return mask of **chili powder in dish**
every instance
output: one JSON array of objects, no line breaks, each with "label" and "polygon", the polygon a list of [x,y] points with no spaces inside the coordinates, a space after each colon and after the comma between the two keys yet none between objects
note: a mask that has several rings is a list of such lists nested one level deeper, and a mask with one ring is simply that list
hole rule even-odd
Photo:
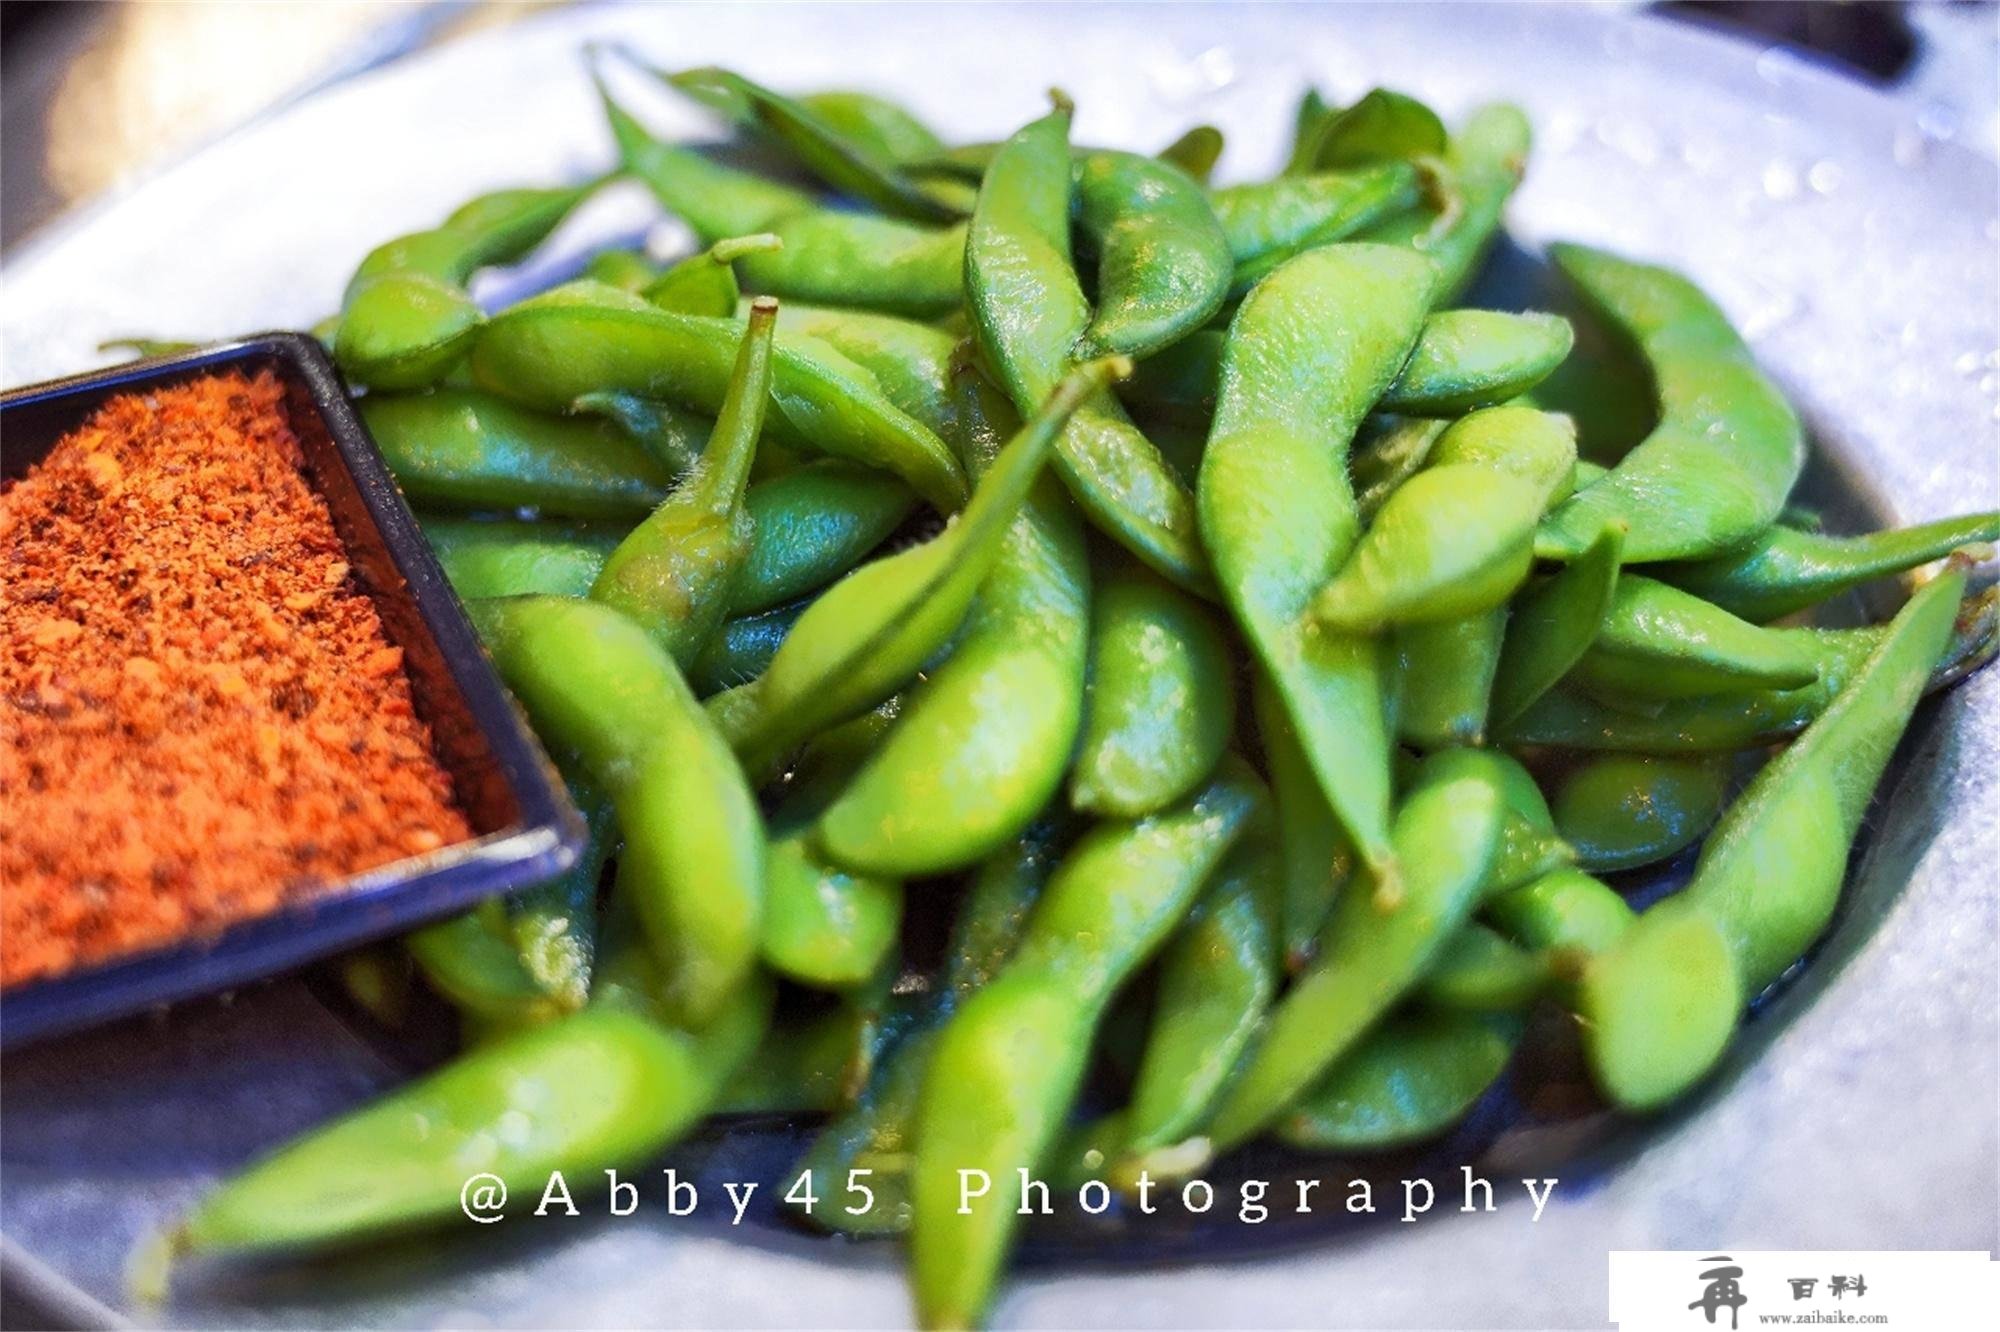
[{"label": "chili powder in dish", "polygon": [[472,836],[374,605],[354,580],[325,502],[308,484],[278,378],[228,373],[111,400],[0,496],[0,988],[203,934],[333,888],[346,877]]}]

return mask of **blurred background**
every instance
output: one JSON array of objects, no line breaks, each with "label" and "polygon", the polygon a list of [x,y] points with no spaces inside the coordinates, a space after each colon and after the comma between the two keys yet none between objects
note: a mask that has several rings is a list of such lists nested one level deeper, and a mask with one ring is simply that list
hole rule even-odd
[{"label": "blurred background", "polygon": [[[117,188],[262,114],[364,70],[493,26],[530,20],[553,0],[0,0],[0,255],[84,200]],[[2000,7],[1988,0],[1932,0],[1903,4],[1856,0],[1670,0],[1649,7],[1676,20],[1709,25],[1762,45],[1779,41],[1916,103],[1928,134],[1958,140],[1992,157],[2000,111],[1991,78],[2000,41]]]}]

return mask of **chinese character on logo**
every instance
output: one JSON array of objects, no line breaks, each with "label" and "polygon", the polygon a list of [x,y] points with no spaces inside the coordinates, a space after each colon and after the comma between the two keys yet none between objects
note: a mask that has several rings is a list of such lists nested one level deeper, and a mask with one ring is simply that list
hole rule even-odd
[{"label": "chinese character on logo", "polygon": [[1739,1279],[1743,1274],[1743,1268],[1734,1265],[1730,1257],[1724,1255],[1710,1257],[1701,1261],[1728,1265],[1711,1268],[1701,1273],[1699,1278],[1708,1283],[1701,1298],[1689,1304],[1688,1309],[1701,1309],[1710,1325],[1715,1323],[1717,1310],[1726,1306],[1730,1310],[1732,1331],[1737,1328],[1737,1312],[1748,1300],[1741,1290]]},{"label": "chinese character on logo", "polygon": [[1838,1274],[1831,1276],[1829,1284],[1830,1293],[1838,1299],[1850,1292],[1858,1297],[1866,1294],[1865,1278],[1859,1275],[1852,1277]]},{"label": "chinese character on logo", "polygon": [[1817,1278],[1790,1278],[1789,1281],[1795,1301],[1811,1298],[1817,1283]]}]

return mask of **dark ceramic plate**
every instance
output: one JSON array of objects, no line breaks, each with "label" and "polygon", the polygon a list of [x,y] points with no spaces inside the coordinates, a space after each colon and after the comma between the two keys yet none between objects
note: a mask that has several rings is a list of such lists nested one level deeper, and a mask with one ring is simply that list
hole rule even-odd
[{"label": "dark ceramic plate", "polygon": [[303,449],[307,482],[325,499],[357,580],[374,602],[388,638],[403,649],[414,701],[475,834],[471,840],[370,870],[266,916],[243,921],[221,932],[9,989],[0,999],[0,1043],[9,1048],[164,1003],[243,984],[458,910],[481,898],[544,882],[573,864],[583,839],[580,816],[495,675],[376,448],[348,402],[337,373],[316,340],[301,334],[275,333],[9,391],[0,396],[0,429],[7,441],[4,476],[20,477],[110,398],[226,371],[272,370],[287,389],[286,412]]}]

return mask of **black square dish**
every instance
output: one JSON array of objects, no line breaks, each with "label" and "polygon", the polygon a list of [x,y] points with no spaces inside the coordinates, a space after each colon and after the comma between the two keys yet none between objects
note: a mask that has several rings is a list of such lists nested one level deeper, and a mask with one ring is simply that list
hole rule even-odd
[{"label": "black square dish", "polygon": [[0,995],[0,1043],[8,1047],[196,994],[231,987],[465,908],[479,899],[530,887],[565,871],[580,853],[585,827],[561,782],[499,680],[376,447],[350,404],[336,370],[317,341],[296,333],[274,333],[0,393],[4,477],[19,478],[110,398],[231,370],[274,372],[286,388],[286,413],[303,450],[305,479],[326,502],[355,578],[373,602],[389,641],[401,648],[417,712],[431,729],[434,751],[472,828],[471,839],[354,875],[313,896],[208,935],[22,984]]}]

